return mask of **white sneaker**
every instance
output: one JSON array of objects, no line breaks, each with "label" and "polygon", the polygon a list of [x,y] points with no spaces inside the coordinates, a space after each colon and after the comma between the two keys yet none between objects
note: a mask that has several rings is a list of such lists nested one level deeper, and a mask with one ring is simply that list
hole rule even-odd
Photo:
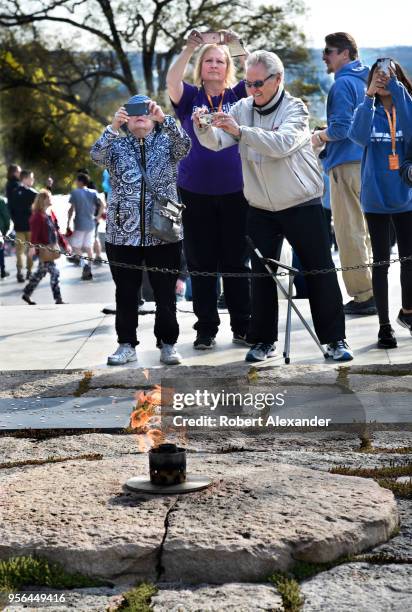
[{"label": "white sneaker", "polygon": [[129,362],[137,361],[137,357],[135,348],[129,343],[124,343],[119,345],[117,349],[113,354],[108,357],[107,362],[108,365],[123,365]]},{"label": "white sneaker", "polygon": [[337,361],[349,361],[353,359],[353,353],[348,345],[345,340],[338,340],[338,341],[331,343],[327,345],[326,350],[327,355]]},{"label": "white sneaker", "polygon": [[181,364],[182,360],[181,356],[177,351],[174,345],[162,343],[162,347],[160,349],[160,362],[161,362],[167,365],[174,365]]}]

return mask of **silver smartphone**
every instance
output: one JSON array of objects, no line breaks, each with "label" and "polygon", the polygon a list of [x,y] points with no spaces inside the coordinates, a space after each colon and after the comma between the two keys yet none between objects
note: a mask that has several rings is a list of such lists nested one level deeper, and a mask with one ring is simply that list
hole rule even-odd
[{"label": "silver smartphone", "polygon": [[382,58],[377,61],[377,66],[379,70],[390,76],[390,69],[392,65],[392,62],[390,58]]}]

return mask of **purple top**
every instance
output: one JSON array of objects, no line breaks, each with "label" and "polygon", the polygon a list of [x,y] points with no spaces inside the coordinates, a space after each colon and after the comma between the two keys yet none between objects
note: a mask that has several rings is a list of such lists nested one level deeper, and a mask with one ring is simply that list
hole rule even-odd
[{"label": "purple top", "polygon": [[[203,88],[199,88],[184,82],[184,89],[182,97],[178,105],[173,105],[183,128],[190,137],[192,142],[192,146],[189,153],[179,164],[177,183],[179,187],[195,193],[218,195],[243,191],[243,182],[240,157],[237,144],[218,152],[210,150],[200,144],[193,128],[192,113],[198,108],[204,106],[210,109],[210,104]],[[235,87],[226,89],[224,94],[222,112],[229,112],[230,108],[241,98],[247,97],[244,81],[240,81]],[[220,96],[211,96],[213,107],[217,109],[220,102]]]}]

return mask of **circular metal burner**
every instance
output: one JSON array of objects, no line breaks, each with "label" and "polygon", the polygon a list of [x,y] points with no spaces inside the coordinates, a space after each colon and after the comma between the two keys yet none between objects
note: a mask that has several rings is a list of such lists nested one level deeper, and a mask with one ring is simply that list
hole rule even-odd
[{"label": "circular metal burner", "polygon": [[192,476],[188,475],[185,482],[168,486],[156,485],[152,483],[149,479],[142,477],[134,477],[127,480],[125,486],[132,491],[144,493],[168,495],[189,493],[207,488],[212,484],[212,480],[203,476]]}]

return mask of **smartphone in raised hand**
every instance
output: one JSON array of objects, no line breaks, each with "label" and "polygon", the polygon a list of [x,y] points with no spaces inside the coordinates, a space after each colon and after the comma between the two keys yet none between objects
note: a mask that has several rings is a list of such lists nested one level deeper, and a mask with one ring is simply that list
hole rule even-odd
[{"label": "smartphone in raised hand", "polygon": [[205,45],[206,44],[224,44],[225,40],[225,37],[223,32],[203,32],[205,33],[201,33],[202,39]]},{"label": "smartphone in raised hand", "polygon": [[149,115],[149,110],[148,103],[146,102],[137,102],[139,103],[130,104],[126,104],[124,105],[127,112],[129,116],[136,116]]},{"label": "smartphone in raised hand", "polygon": [[381,71],[385,73],[386,75],[390,76],[390,68],[392,67],[392,63],[390,58],[382,58],[377,61],[377,68]]}]

